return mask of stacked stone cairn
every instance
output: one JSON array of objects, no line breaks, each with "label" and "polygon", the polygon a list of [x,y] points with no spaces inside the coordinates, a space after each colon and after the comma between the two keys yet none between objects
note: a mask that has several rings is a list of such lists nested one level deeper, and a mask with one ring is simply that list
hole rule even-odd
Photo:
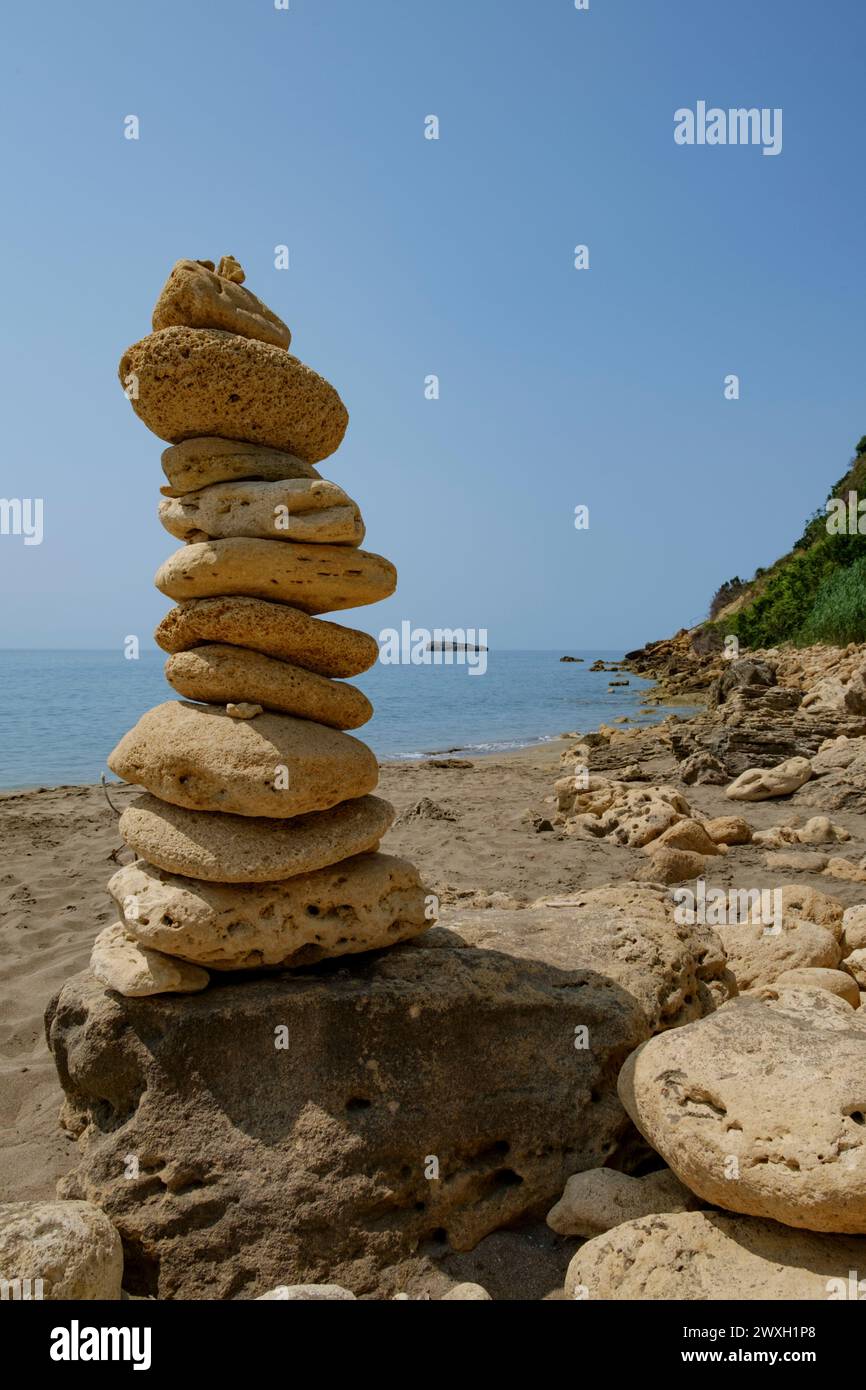
[{"label": "stacked stone cairn", "polygon": [[374,637],[318,616],[382,600],[396,589],[396,570],[385,558],[359,549],[366,533],[358,506],[339,486],[322,478],[314,466],[339,448],[348,414],[334,387],[288,352],[291,336],[287,326],[243,285],[244,272],[231,256],[218,263],[186,260],[176,263],[153,311],[153,333],[127,350],[120,363],[120,379],[138,417],[169,446],[161,457],[167,481],[158,513],[164,527],[184,544],[157,571],[156,587],[176,603],[156,629],[156,641],[168,654],[165,676],[179,696],[148,711],[107,758],[116,776],[145,790],[120,815],[120,836],[138,858],[115,873],[107,886],[121,917],[95,941],[90,967],[100,983],[128,997],[205,989],[210,973],[313,965],[321,959],[385,947],[423,932],[433,917],[415,866],[377,850],[395,815],[392,806],[374,795],[379,767],[370,748],[346,732],[367,722],[373,709],[363,692],[342,680],[368,670],[379,654]]}]

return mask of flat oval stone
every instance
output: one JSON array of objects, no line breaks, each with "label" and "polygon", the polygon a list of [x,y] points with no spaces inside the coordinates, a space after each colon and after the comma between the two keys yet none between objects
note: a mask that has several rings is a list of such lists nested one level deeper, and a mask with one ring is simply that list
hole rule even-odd
[{"label": "flat oval stone", "polygon": [[108,765],[123,780],[143,786],[159,798],[187,809],[282,819],[325,808],[370,792],[378,782],[378,763],[368,746],[348,735],[309,720],[266,712],[248,720],[233,719],[219,706],[168,701],[148,711],[109,754]]},{"label": "flat oval stone", "polygon": [[286,324],[255,295],[240,283],[230,281],[196,260],[183,259],[176,262],[161,292],[153,311],[152,325],[155,330],[176,326],[219,329],[272,344],[285,350],[291,343],[291,334]]},{"label": "flat oval stone", "polygon": [[347,801],[329,810],[285,820],[272,820],[186,810],[145,794],[135,799],[124,811],[118,824],[123,841],[151,864],[172,873],[219,883],[262,883],[307,873],[365,851],[375,850],[394,820],[394,807],[379,797],[367,796]]},{"label": "flat oval stone", "polygon": [[164,498],[159,505],[159,519],[167,531],[184,541],[218,538],[243,537],[306,543],[327,543],[357,547],[363,542],[365,531],[359,508],[339,486],[326,480],[290,479],[281,481],[247,480],[215,484],[176,498]]},{"label": "flat oval stone", "polygon": [[416,868],[406,860],[379,853],[360,854],[318,871],[267,884],[222,885],[167,874],[141,861],[120,869],[107,885],[129,932],[142,946],[217,970],[309,965],[320,959],[385,947],[417,935],[432,924],[425,914],[426,896]]},{"label": "flat oval stone", "polygon": [[348,424],[348,413],[336,390],[325,379],[283,349],[229,332],[201,328],[167,327],[128,347],[120,362],[119,376],[136,414],[157,436],[171,443],[206,434],[252,442],[293,454],[314,465],[338,449]]},{"label": "flat oval stone", "polygon": [[176,691],[189,699],[209,703],[238,703],[255,705],[340,729],[358,728],[372,716],[373,708],[366,696],[354,686],[334,681],[304,669],[256,652],[214,643],[172,655],[165,663],[166,678]]},{"label": "flat oval stone", "polygon": [[100,983],[126,997],[145,997],[166,993],[194,993],[206,988],[209,981],[208,972],[195,964],[180,960],[148,948],[133,937],[120,922],[104,929],[96,936],[90,960],[91,971]]},{"label": "flat oval stone", "polygon": [[167,496],[178,497],[216,483],[245,479],[279,480],[300,478],[319,479],[316,468],[294,455],[251,443],[208,436],[191,438],[164,450],[161,456],[162,469],[169,483],[160,490]]},{"label": "flat oval stone", "polygon": [[311,617],[290,606],[246,596],[228,595],[182,602],[167,613],[154,632],[155,640],[162,649],[169,652],[186,651],[205,642],[223,643],[260,652],[330,677],[350,677],[366,671],[377,661],[379,649],[375,638],[365,632]]},{"label": "flat oval stone", "polygon": [[155,576],[156,588],[174,600],[236,594],[281,601],[312,615],[379,602],[394,592],[397,580],[395,567],[381,556],[347,546],[311,545],[247,538],[234,538],[195,543],[182,547],[165,561]]}]

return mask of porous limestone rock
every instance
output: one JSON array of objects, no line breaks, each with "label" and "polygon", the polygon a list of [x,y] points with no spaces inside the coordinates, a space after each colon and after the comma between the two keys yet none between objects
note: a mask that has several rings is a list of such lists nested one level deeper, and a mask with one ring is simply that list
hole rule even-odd
[{"label": "porous limestone rock", "polygon": [[167,993],[192,993],[205,989],[210,979],[206,970],[146,947],[133,937],[122,923],[117,923],[103,929],[96,937],[90,959],[90,968],[95,978],[104,986],[124,996],[138,998]]},{"label": "porous limestone rock", "polygon": [[201,328],[167,327],[130,346],[120,359],[119,376],[137,416],[159,437],[171,443],[202,436],[215,436],[260,444],[295,455],[314,465],[338,449],[347,427],[348,414],[336,390],[326,380],[284,349],[230,332]]},{"label": "porous limestone rock", "polygon": [[740,990],[745,991],[776,983],[784,972],[794,969],[817,967],[835,969],[841,958],[840,948],[831,930],[806,919],[785,924],[784,918],[779,931],[772,923],[762,924],[739,922],[715,928],[725,950],[729,966],[736,978]]},{"label": "porous limestone rock", "polygon": [[[26,1281],[30,1281],[29,1297],[50,1300],[120,1300],[123,1269],[123,1253],[120,1237],[107,1216],[96,1206],[86,1201],[61,1201],[15,1202],[0,1204],[0,1281],[21,1281],[22,1294],[26,1293]],[[37,1292],[36,1280],[42,1280],[41,1295]]]},{"label": "porous limestone rock", "polygon": [[148,862],[168,872],[219,883],[262,883],[311,872],[358,853],[375,850],[394,819],[394,808],[381,798],[370,796],[356,798],[326,810],[282,821],[185,810],[146,794],[133,800],[120,816],[119,829],[123,841]]},{"label": "porous limestone rock", "polygon": [[492,1301],[489,1293],[479,1284],[468,1282],[463,1282],[455,1285],[445,1293],[440,1301]]},{"label": "porous limestone rock", "polygon": [[372,716],[373,708],[365,694],[354,686],[332,680],[302,668],[257,652],[224,644],[211,643],[171,655],[165,663],[165,677],[177,692],[191,700],[212,703],[238,702],[252,704],[344,730],[360,727]]},{"label": "porous limestone rock", "polygon": [[653,1038],[629,1057],[619,1077],[619,1096],[639,1130],[685,1184],[705,1200],[728,1210],[768,1218],[811,1231],[866,1234],[866,1030],[823,1028],[814,1013],[808,1019],[743,996],[697,1022]]},{"label": "porous limestone rock", "polygon": [[858,949],[866,948],[866,904],[856,904],[844,910],[841,926],[841,941],[843,957]]},{"label": "porous limestone rock", "polygon": [[598,1168],[573,1175],[569,1178],[562,1196],[548,1214],[547,1223],[558,1235],[592,1237],[624,1222],[655,1214],[691,1210],[700,1202],[681,1182],[668,1168],[638,1178],[610,1168]]},{"label": "porous limestone rock", "polygon": [[312,465],[292,454],[244,441],[207,436],[191,438],[164,450],[161,456],[162,469],[169,483],[160,490],[168,497],[180,497],[214,484],[247,479],[256,479],[277,481],[289,479],[319,479],[320,475]]},{"label": "porous limestone rock", "polygon": [[[223,330],[287,349],[291,341],[290,329],[256,296],[243,287],[243,271],[232,258],[224,258],[217,273],[197,260],[179,260],[173,267],[156,303],[152,318],[153,330],[159,330],[176,326]],[[241,280],[226,277],[219,271],[236,267]]]},{"label": "porous limestone rock", "polygon": [[779,989],[792,988],[814,988],[821,989],[844,1000],[855,1009],[859,1007],[859,991],[856,981],[845,970],[814,967],[810,968],[803,967],[784,971],[777,977],[775,984]]},{"label": "porous limestone rock", "polygon": [[108,890],[120,910],[128,933],[147,948],[221,971],[309,965],[323,958],[377,949],[417,935],[431,925],[425,892],[414,864],[386,854],[369,853],[348,858],[333,866],[272,883],[216,884],[167,874],[142,861],[121,868],[108,883]]},{"label": "porous limestone rock", "polygon": [[[603,1165],[628,1127],[614,1085],[624,1059],[651,1031],[712,1008],[725,964],[711,934],[617,912],[572,914],[569,908],[546,913],[477,911],[386,951],[357,957],[350,970],[325,963],[302,972],[221,985],[191,997],[132,1000],[105,993],[87,974],[68,981],[48,1010],[48,1035],[66,1096],[65,1121],[80,1138],[80,1162],[61,1184],[64,1195],[95,1197],[118,1226],[127,1249],[127,1290],[175,1298],[250,1298],[282,1284],[334,1281],[358,1294],[375,1290],[378,1272],[434,1235],[465,1251],[488,1234],[552,1204],[573,1172]],[[128,1177],[128,1153],[141,1155],[139,1177]]]},{"label": "porous limestone rock", "polygon": [[146,712],[110,753],[107,765],[122,779],[142,786],[162,800],[190,810],[224,812],[243,816],[285,818],[325,809],[373,791],[378,779],[378,763],[368,747],[351,736],[312,721],[267,712],[247,722],[233,719],[217,706],[168,701]]},{"label": "porous limestone rock", "polygon": [[647,1217],[626,1223],[583,1244],[569,1265],[565,1283],[566,1296],[577,1300],[788,1301],[846,1297],[850,1270],[862,1269],[866,1256],[866,1241],[793,1231],[775,1223],[711,1212],[691,1212]]},{"label": "porous limestone rock", "polygon": [[258,1296],[258,1301],[355,1301],[355,1294],[339,1285],[333,1284],[298,1284],[278,1286],[266,1293]]},{"label": "porous limestone rock", "polygon": [[658,846],[685,851],[703,856],[719,854],[716,841],[710,836],[704,824],[687,816],[668,828],[652,842],[650,847]]},{"label": "porous limestone rock", "polygon": [[364,539],[365,529],[357,504],[336,484],[323,480],[294,478],[282,481],[244,480],[214,484],[178,497],[164,498],[159,505],[159,518],[166,530],[183,541],[200,540],[202,535],[211,538],[245,537],[297,542],[341,544],[358,547]]},{"label": "porous limestone rock", "polygon": [[393,565],[383,557],[352,547],[238,537],[188,544],[169,556],[154,576],[157,589],[172,599],[182,600],[235,594],[286,603],[311,615],[379,602],[394,592],[397,576]]},{"label": "porous limestone rock", "polygon": [[223,643],[260,652],[330,677],[350,677],[368,670],[377,659],[379,648],[375,638],[366,633],[313,617],[287,605],[244,596],[221,596],[183,602],[167,613],[154,633],[158,646],[171,653],[188,650],[204,642]]},{"label": "porous limestone rock", "polygon": [[705,831],[716,844],[737,845],[749,843],[753,837],[753,831],[751,825],[743,818],[736,816],[719,816],[703,822]]},{"label": "porous limestone rock", "polygon": [[657,839],[646,846],[644,851],[648,859],[647,866],[637,872],[637,878],[644,881],[671,884],[681,883],[704,875],[707,868],[707,860],[703,855],[659,844]]},{"label": "porous limestone rock", "polygon": [[747,801],[758,801],[788,795],[796,791],[808,781],[812,774],[810,759],[802,757],[794,757],[771,768],[751,768],[741,773],[728,787],[725,794],[731,799]]}]

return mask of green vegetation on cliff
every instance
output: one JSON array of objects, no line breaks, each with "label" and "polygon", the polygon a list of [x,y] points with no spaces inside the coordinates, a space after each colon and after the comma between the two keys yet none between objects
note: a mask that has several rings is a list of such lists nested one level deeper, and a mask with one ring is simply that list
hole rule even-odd
[{"label": "green vegetation on cliff", "polygon": [[[826,506],[810,516],[802,535],[790,551],[767,570],[758,570],[752,581],[745,583],[737,577],[723,584],[711,603],[709,625],[717,639],[734,633],[745,647],[768,647],[786,641],[802,644],[824,642],[840,645],[866,640],[866,534],[858,533],[856,513],[849,519],[847,512],[849,492],[866,501],[866,435],[860,441],[848,472],[832,487],[826,503],[840,499],[836,509]],[[834,510],[839,513],[839,522],[828,529]],[[725,606],[736,602],[736,611],[724,614]],[[866,530],[866,515],[859,519]]]}]

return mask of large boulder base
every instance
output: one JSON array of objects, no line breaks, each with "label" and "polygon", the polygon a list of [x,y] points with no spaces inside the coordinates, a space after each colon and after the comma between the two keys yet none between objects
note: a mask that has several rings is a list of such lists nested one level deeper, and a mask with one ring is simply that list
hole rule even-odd
[{"label": "large boulder base", "polygon": [[[129,1000],[106,994],[88,974],[72,978],[47,1010],[48,1038],[66,1095],[65,1120],[81,1142],[81,1163],[61,1184],[63,1195],[95,1198],[119,1228],[126,1248],[128,1290],[175,1298],[251,1298],[279,1284],[337,1282],[357,1293],[376,1293],[381,1271],[432,1237],[464,1250],[527,1213],[543,1216],[574,1172],[603,1165],[628,1126],[615,1090],[624,1058],[660,1024],[659,1000],[669,998],[684,982],[676,977],[685,937],[665,957],[649,916],[633,920],[629,955],[619,914],[595,906],[583,911],[477,912],[383,953],[237,984],[229,976],[188,999]],[[694,936],[695,958],[706,957],[704,938]],[[128,1178],[130,1153],[138,1157],[138,1177]]]}]

